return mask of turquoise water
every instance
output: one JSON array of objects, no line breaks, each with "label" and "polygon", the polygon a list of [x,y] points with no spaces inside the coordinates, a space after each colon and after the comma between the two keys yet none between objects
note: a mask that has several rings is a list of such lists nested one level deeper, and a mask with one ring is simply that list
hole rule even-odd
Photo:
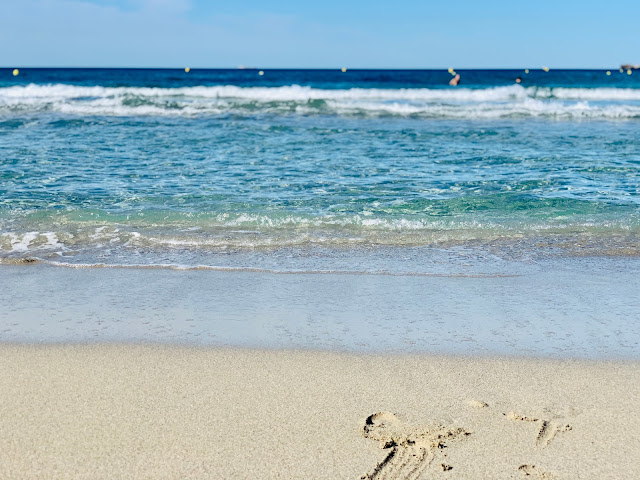
[{"label": "turquoise water", "polygon": [[175,70],[68,70],[25,70],[16,78],[7,70],[0,81],[0,262],[11,263],[37,260],[72,265],[130,265],[287,271],[347,271],[428,274],[510,274],[503,262],[514,257],[534,260],[552,255],[639,255],[640,215],[640,73],[592,71],[462,71],[462,85],[449,88],[447,71],[284,71],[220,70],[183,72]]}]

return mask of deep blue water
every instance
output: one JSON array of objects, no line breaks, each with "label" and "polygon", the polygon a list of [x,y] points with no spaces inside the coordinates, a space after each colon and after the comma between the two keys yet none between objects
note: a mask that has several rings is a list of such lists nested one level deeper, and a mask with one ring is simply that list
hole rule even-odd
[{"label": "deep blue water", "polygon": [[303,270],[409,271],[426,274],[455,255],[454,264],[481,262],[489,257],[567,255],[637,255],[640,219],[640,72],[573,70],[460,70],[460,86],[447,85],[452,76],[448,71],[267,70],[215,70],[23,69],[17,77],[5,68],[0,71],[0,259],[13,262],[33,258],[64,263],[211,266]]},{"label": "deep blue water", "polygon": [[[447,88],[452,75],[447,70],[348,70],[344,72],[337,70],[292,70],[288,69],[263,70],[264,75],[259,75],[259,69],[192,69],[187,75],[183,70],[171,69],[127,69],[37,68],[21,69],[19,76],[13,76],[10,69],[4,68],[0,77],[0,87],[34,84],[63,84],[83,86],[124,87],[149,87],[172,88],[180,87],[234,85],[245,87],[275,87],[300,85],[323,89],[376,88],[396,89],[409,88]],[[513,85],[516,78],[521,76],[524,86],[582,88],[640,88],[640,72],[631,75],[613,69],[608,77],[605,70],[551,70],[547,73],[538,67],[526,73],[522,70],[456,70],[461,76],[461,86],[471,88],[482,88]]]}]

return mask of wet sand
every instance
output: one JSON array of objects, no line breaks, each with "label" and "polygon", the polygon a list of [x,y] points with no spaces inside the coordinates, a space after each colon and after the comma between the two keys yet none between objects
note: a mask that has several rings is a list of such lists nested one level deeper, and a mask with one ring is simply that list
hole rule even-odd
[{"label": "wet sand", "polygon": [[490,356],[516,356],[640,360],[640,258],[559,259],[523,269],[522,276],[486,278],[332,274],[285,274],[213,271],[175,271],[159,269],[65,268],[42,265],[0,265],[0,339],[4,343],[162,343],[220,347],[321,350],[369,353],[400,353]]},{"label": "wet sand", "polygon": [[408,355],[377,355],[133,345],[31,345],[0,345],[0,478],[331,478],[487,478],[598,479],[635,477],[640,453],[640,363],[621,362]]}]

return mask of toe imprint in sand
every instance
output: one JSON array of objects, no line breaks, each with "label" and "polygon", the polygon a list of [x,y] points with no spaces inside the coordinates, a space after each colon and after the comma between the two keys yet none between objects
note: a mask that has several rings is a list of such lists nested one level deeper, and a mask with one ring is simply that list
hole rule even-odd
[{"label": "toe imprint in sand", "polygon": [[[441,425],[425,426],[412,426],[404,424],[391,412],[379,412],[367,417],[362,431],[364,436],[380,442],[380,448],[390,450],[385,458],[374,467],[372,471],[361,477],[363,479],[387,480],[394,479],[405,479],[414,480],[419,478],[435,457],[437,452],[446,447],[446,442],[469,435],[471,433],[461,428],[452,428]],[[441,470],[450,471],[453,467],[442,463]]]},{"label": "toe imprint in sand", "polygon": [[553,480],[555,477],[548,472],[540,471],[542,470],[537,469],[535,465],[530,465],[524,464],[526,465],[522,465],[517,469],[526,476],[536,478],[543,480]]},{"label": "toe imprint in sand", "polygon": [[513,420],[537,423],[541,426],[536,439],[536,445],[540,447],[546,447],[557,434],[570,431],[573,428],[568,424],[558,423],[551,420],[546,420],[534,417],[521,416],[513,412],[506,413],[507,418]]}]

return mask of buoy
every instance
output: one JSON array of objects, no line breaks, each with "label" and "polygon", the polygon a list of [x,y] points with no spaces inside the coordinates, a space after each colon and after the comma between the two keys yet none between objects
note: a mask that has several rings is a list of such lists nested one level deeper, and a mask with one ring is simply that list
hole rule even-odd
[{"label": "buoy", "polygon": [[450,74],[455,76],[456,74],[454,68],[449,68],[448,71]]},{"label": "buoy", "polygon": [[610,70],[609,72],[608,70],[606,73],[607,76],[610,76],[611,74]]},{"label": "buoy", "polygon": [[632,74],[632,70],[630,69],[627,70],[627,75],[631,75]]},{"label": "buoy", "polygon": [[621,74],[624,70],[622,68],[619,69],[619,70]]},{"label": "buoy", "polygon": [[341,67],[341,70],[343,73],[347,71],[347,68],[343,67],[342,69]]},{"label": "buoy", "polygon": [[549,70],[549,68],[545,66],[546,67],[542,67],[542,69],[543,71],[548,72]]},{"label": "buoy", "polygon": [[529,73],[529,69],[525,69],[525,74],[528,74]]},{"label": "buoy", "polygon": [[19,71],[16,67],[16,69],[14,69],[12,73],[13,73],[13,76],[17,76],[19,75]]},{"label": "buoy", "polygon": [[263,72],[262,70],[257,73],[261,76],[265,75],[264,74],[264,70]]},{"label": "buoy", "polygon": [[184,69],[186,73],[189,73],[190,71],[190,67],[187,67]]}]

